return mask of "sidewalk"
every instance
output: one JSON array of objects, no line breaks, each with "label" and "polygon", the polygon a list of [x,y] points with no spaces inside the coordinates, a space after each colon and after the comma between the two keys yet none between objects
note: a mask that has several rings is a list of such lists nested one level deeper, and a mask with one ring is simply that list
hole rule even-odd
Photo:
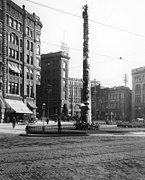
[{"label": "sidewalk", "polygon": [[[15,128],[12,127],[12,123],[0,123],[0,133],[4,133],[15,134],[21,135],[19,134],[26,134],[25,127],[26,129],[27,124],[22,124],[20,123],[16,124]],[[49,123],[48,125],[45,121],[44,124],[44,126],[55,126],[56,128],[54,129],[58,129],[57,128],[57,122],[53,121],[49,121]],[[62,128],[64,124],[64,126],[68,126],[66,125],[70,126],[68,127],[73,126],[74,122],[62,122]],[[36,126],[43,126],[43,122],[39,121],[37,123],[33,124],[30,123],[29,125]],[[54,133],[58,132],[55,130]]]},{"label": "sidewalk", "polygon": [[[15,128],[12,127],[12,123],[0,123],[0,133],[5,133],[21,135],[26,136],[65,136],[86,135],[92,135],[90,136],[97,135],[119,135],[136,135],[134,134],[141,135],[145,136],[145,128],[118,128],[117,126],[113,125],[101,125],[99,130],[78,130],[74,129],[74,125],[73,127],[74,122],[62,122],[62,132],[61,134],[57,134],[57,122],[53,121],[50,121],[48,125],[45,121],[44,125],[47,126],[54,126],[54,128],[50,129],[48,133],[40,134],[31,134],[27,135],[25,130],[26,126],[26,124],[16,124]],[[44,123],[40,121],[31,125],[35,126],[42,126],[43,124]],[[63,124],[65,128],[66,126],[71,127],[69,128],[63,129]]]}]

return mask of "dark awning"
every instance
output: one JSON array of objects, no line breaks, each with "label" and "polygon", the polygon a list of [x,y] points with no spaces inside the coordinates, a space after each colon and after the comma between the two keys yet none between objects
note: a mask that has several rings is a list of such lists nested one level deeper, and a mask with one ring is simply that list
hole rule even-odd
[{"label": "dark awning", "polygon": [[17,113],[29,114],[33,114],[33,112],[29,110],[29,108],[21,101],[17,100],[5,99],[5,100],[7,104],[11,109]]},{"label": "dark awning", "polygon": [[33,109],[37,109],[37,106],[32,102],[28,102],[28,106]]}]

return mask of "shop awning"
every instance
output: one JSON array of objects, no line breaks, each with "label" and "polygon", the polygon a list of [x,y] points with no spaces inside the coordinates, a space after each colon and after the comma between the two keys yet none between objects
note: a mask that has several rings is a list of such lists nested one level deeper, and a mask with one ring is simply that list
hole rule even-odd
[{"label": "shop awning", "polygon": [[9,67],[12,71],[16,73],[20,73],[20,71],[16,64],[10,63],[9,62]]},{"label": "shop awning", "polygon": [[32,102],[28,102],[28,106],[33,109],[37,109],[37,106]]},{"label": "shop awning", "polygon": [[33,114],[33,112],[29,110],[29,108],[21,101],[17,100],[5,99],[5,101],[10,108],[17,113],[29,114]]}]

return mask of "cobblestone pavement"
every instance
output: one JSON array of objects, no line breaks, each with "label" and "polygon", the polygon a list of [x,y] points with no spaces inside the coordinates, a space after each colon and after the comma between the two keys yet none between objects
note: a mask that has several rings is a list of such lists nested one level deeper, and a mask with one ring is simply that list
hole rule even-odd
[{"label": "cobblestone pavement", "polygon": [[145,179],[145,137],[116,136],[92,136],[58,137],[31,137],[19,136],[18,134],[14,133],[9,134],[0,132],[0,180],[69,180],[128,180],[140,180]]}]

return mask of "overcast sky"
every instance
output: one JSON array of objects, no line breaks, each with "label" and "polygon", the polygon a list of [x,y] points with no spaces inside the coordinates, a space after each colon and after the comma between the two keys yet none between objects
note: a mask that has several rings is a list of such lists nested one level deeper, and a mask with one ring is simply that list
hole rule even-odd
[{"label": "overcast sky", "polygon": [[[61,50],[61,42],[63,41],[68,44],[70,60],[69,67],[69,77],[82,78],[82,71],[83,59],[82,55],[83,45],[83,30],[82,7],[86,4],[88,4],[89,14],[89,52],[90,74],[92,81],[95,77],[100,82],[102,86],[109,87],[124,85],[123,80],[124,73],[128,75],[128,85],[131,89],[132,83],[131,74],[131,70],[145,65],[145,0],[40,0],[12,0],[20,6],[25,5],[27,11],[31,13],[35,12],[39,16],[43,26],[41,39],[42,43],[41,50],[41,54],[59,51]],[[43,6],[33,3],[34,2],[44,5]]]}]

